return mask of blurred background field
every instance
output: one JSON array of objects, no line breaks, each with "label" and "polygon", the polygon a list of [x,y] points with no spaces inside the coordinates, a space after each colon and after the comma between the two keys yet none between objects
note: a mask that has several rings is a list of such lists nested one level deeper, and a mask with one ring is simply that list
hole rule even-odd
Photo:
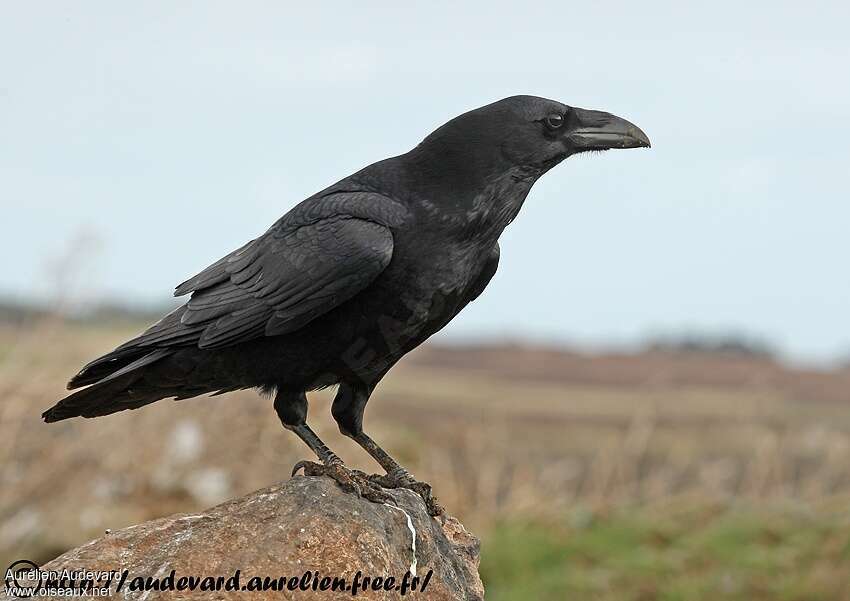
[{"label": "blurred background field", "polygon": [[[432,483],[441,502],[484,540],[482,572],[490,599],[850,599],[850,368],[798,369],[776,362],[767,351],[742,344],[702,344],[692,341],[651,345],[633,353],[584,354],[561,349],[506,344],[482,346],[424,346],[395,368],[380,386],[366,412],[366,427],[421,478]],[[282,429],[268,401],[250,391],[178,402],[162,401],[146,408],[94,420],[74,420],[47,426],[38,414],[63,394],[63,383],[87,360],[109,349],[143,327],[142,319],[127,317],[83,321],[16,313],[0,327],[0,556],[5,564],[24,556],[41,563],[110,529],[175,512],[191,512],[287,477],[293,462],[310,455],[297,439]],[[354,467],[376,471],[364,453],[338,433],[329,413],[330,391],[311,395],[311,425]]]}]

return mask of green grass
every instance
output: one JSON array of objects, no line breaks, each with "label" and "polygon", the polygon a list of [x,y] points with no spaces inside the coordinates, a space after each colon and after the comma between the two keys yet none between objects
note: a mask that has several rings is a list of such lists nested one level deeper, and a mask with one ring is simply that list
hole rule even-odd
[{"label": "green grass", "polygon": [[665,601],[718,600],[822,601],[850,600],[850,522],[845,515],[809,515],[781,510],[767,511],[741,509],[719,512],[692,510],[681,512],[651,513],[644,511],[597,516],[576,512],[559,521],[520,521],[500,523],[484,541],[481,570],[489,601],[605,600]]}]

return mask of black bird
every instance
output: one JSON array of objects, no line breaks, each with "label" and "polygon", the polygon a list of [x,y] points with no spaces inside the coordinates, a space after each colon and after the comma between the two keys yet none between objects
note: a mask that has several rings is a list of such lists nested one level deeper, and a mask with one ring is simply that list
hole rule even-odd
[{"label": "black bird", "polygon": [[[569,156],[587,151],[651,146],[647,136],[634,124],[608,113],[577,108],[534,96],[513,96],[460,115],[433,132],[410,152],[372,164],[301,202],[262,234],[175,288],[176,297],[192,293],[188,301],[140,335],[85,366],[68,384],[68,389],[82,388],[43,413],[46,423],[79,416],[89,418],[140,407],[164,398],[184,399],[203,394],[255,388],[274,397],[274,407],[284,427],[301,437],[322,463],[299,461],[292,473],[329,474],[345,488],[377,501],[388,497],[381,487],[407,487],[420,493],[433,514],[440,511],[427,484],[418,482],[362,430],[364,408],[377,384],[398,360],[448,323],[484,290],[498,267],[500,234],[516,216],[536,179]],[[338,384],[331,411],[341,432],[361,445],[386,471],[385,476],[370,476],[348,469],[308,426],[306,392]]]}]

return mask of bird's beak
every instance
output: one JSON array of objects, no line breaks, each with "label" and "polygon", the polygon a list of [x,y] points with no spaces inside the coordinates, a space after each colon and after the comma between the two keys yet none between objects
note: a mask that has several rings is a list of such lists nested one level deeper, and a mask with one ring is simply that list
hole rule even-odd
[{"label": "bird's beak", "polygon": [[652,146],[646,134],[637,126],[626,120],[606,112],[574,108],[577,124],[576,128],[570,133],[569,138],[571,144],[576,151],[638,148]]}]

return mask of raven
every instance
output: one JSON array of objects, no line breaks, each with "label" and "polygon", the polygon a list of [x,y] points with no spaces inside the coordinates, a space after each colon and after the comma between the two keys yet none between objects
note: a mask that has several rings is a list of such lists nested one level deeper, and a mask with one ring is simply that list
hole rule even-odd
[{"label": "raven", "polygon": [[[321,462],[298,461],[292,472],[333,477],[344,489],[378,502],[389,498],[383,488],[408,487],[422,496],[432,515],[440,512],[428,484],[417,481],[362,430],[364,409],[377,384],[398,360],[448,323],[484,290],[496,271],[499,260],[498,237],[518,213],[533,184],[550,169],[573,154],[617,148],[650,147],[649,139],[636,125],[609,113],[578,108],[535,96],[513,96],[465,113],[439,127],[410,152],[369,165],[298,204],[262,234],[176,287],[175,296],[191,294],[188,301],[135,338],[86,365],[68,384],[68,389],[84,388],[66,397],[42,414],[47,423],[79,416],[90,418],[138,408],[164,398],[184,399],[204,394],[255,388],[274,397],[274,407],[282,423],[308,445]],[[342,433],[356,441],[387,473],[372,476],[347,468],[306,423],[307,391],[338,385],[331,411]]]}]

